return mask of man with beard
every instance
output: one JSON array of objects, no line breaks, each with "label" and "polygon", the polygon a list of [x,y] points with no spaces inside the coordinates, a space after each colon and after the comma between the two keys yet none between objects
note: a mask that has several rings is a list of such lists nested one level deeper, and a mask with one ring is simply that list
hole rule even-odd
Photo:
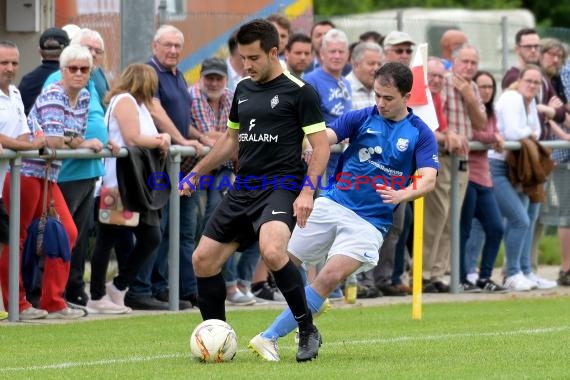
[{"label": "man with beard", "polygon": [[295,33],[290,38],[285,48],[285,62],[289,71],[297,77],[302,78],[305,71],[311,63],[313,57],[311,39],[309,36],[302,33]]}]

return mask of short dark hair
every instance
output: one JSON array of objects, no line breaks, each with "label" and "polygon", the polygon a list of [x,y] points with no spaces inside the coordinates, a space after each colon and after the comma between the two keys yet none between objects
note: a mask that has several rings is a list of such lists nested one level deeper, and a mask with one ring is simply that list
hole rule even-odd
[{"label": "short dark hair", "polygon": [[381,45],[383,38],[383,36],[379,33],[375,31],[369,31],[362,33],[359,37],[359,41],[365,42],[366,41],[372,40],[380,45]]},{"label": "short dark hair", "polygon": [[279,37],[276,27],[270,22],[263,19],[255,19],[241,26],[238,31],[236,37],[238,44],[247,45],[254,43],[256,41],[260,41],[260,46],[265,53],[269,53],[272,48],[279,48]]},{"label": "short dark hair", "polygon": [[276,13],[269,15],[266,19],[267,21],[276,23],[276,24],[285,29],[288,31],[291,31],[291,23],[287,17],[283,15],[278,13]]},{"label": "short dark hair", "polygon": [[523,36],[533,34],[538,34],[538,32],[533,28],[523,28],[518,31],[517,32],[515,36],[515,41],[516,45],[519,45]]},{"label": "short dark hair", "polygon": [[375,74],[375,81],[377,81],[383,85],[391,85],[396,87],[403,97],[411,91],[413,83],[413,76],[411,70],[404,64],[397,62],[387,62],[377,70]]},{"label": "short dark hair", "polygon": [[295,33],[291,35],[285,48],[288,51],[292,50],[291,49],[293,44],[298,42],[311,44],[311,38],[307,35],[303,33]]},{"label": "short dark hair", "polygon": [[325,25],[331,26],[331,28],[336,28],[336,26],[332,21],[328,20],[323,20],[313,24],[311,28],[310,35],[312,38],[312,34],[315,28],[315,27]]},{"label": "short dark hair", "polygon": [[237,30],[231,34],[231,35],[228,40],[228,49],[231,56],[236,50],[237,48],[237,39],[236,41]]}]

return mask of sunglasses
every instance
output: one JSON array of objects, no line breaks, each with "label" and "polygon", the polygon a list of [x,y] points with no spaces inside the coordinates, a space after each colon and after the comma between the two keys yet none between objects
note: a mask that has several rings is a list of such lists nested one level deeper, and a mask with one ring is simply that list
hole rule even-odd
[{"label": "sunglasses", "polygon": [[402,48],[394,48],[390,50],[394,51],[394,52],[399,55],[404,53],[404,52],[410,55],[413,53],[413,49],[409,48],[406,49]]},{"label": "sunglasses", "polygon": [[76,74],[79,70],[82,74],[86,74],[89,73],[90,69],[90,67],[88,66],[67,66],[66,69],[72,74]]}]

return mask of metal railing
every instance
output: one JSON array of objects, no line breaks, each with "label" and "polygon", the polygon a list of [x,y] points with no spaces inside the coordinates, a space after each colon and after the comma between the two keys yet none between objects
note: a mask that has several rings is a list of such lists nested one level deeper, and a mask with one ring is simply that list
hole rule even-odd
[{"label": "metal railing", "polygon": [[[170,198],[169,227],[169,251],[168,255],[169,311],[179,311],[179,270],[180,196],[178,192],[178,178],[180,170],[181,157],[196,155],[196,150],[192,147],[186,147],[175,145],[170,148],[171,161],[167,169],[169,178],[176,179],[172,184]],[[20,202],[21,170],[22,158],[30,158],[47,157],[55,159],[86,159],[114,157],[107,148],[96,154],[88,149],[62,150],[48,150],[41,157],[38,151],[22,151],[18,152],[6,150],[0,155],[0,159],[10,159],[11,170],[10,195],[10,215],[20,215]],[[459,245],[460,233],[459,228],[460,208],[458,193],[459,189],[458,179],[459,157],[452,154],[451,193],[451,203],[450,207],[451,219],[451,277],[450,288],[451,293],[459,293]],[[9,322],[19,321],[19,308],[20,246],[19,242],[20,230],[19,218],[11,217],[9,229],[9,291],[8,304]],[[553,148],[570,148],[570,142],[564,141],[541,141],[542,146]],[[470,142],[470,150],[485,150],[490,148],[486,145],[476,142]],[[520,149],[520,142],[505,142],[505,149],[510,150]],[[337,153],[342,151],[344,147],[340,145],[333,145],[330,150]],[[123,148],[117,157],[124,157],[128,155],[128,151]]]}]

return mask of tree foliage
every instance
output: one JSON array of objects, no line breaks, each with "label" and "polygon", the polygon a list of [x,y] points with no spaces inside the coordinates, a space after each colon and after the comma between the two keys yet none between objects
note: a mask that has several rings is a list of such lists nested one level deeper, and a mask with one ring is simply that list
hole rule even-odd
[{"label": "tree foliage", "polygon": [[477,10],[484,9],[506,9],[527,8],[534,14],[538,24],[567,27],[570,16],[570,6],[563,1],[554,1],[548,0],[544,1],[528,0],[426,0],[422,1],[418,0],[314,0],[314,13],[319,16],[324,17],[328,17],[336,15],[343,15],[400,8],[416,7],[431,8],[464,8]]}]

